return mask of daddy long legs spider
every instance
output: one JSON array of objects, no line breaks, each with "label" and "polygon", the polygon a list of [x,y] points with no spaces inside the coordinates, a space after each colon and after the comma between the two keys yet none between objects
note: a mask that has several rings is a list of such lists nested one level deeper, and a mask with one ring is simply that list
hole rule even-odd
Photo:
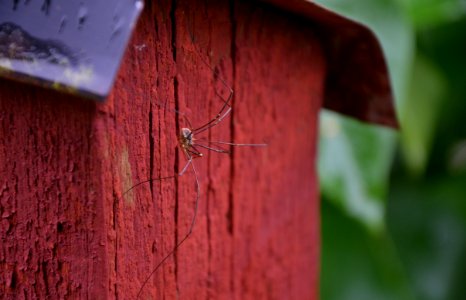
[{"label": "daddy long legs spider", "polygon": [[[214,74],[214,75],[229,92],[227,99],[220,94],[216,92],[217,97],[220,98],[223,104],[217,114],[211,119],[200,126],[194,127],[186,115],[178,110],[171,110],[181,117],[186,123],[185,127],[180,128],[178,135],[178,145],[186,159],[186,163],[179,173],[174,175],[147,179],[136,184],[123,193],[123,196],[135,188],[143,184],[155,181],[159,181],[176,178],[185,174],[189,167],[191,167],[194,177],[196,189],[196,193],[192,217],[191,221],[186,234],[175,245],[157,264],[147,276],[143,282],[137,294],[137,299],[139,299],[145,286],[151,278],[164,263],[167,259],[171,257],[177,250],[192,234],[196,221],[201,193],[198,171],[195,166],[194,160],[204,156],[200,149],[223,154],[230,154],[230,150],[223,148],[227,146],[239,146],[261,147],[268,146],[264,144],[238,143],[220,141],[213,141],[206,138],[198,138],[198,136],[204,134],[222,122],[225,118],[229,116],[232,110],[231,102],[233,95],[233,90],[219,74],[219,71],[211,67],[201,56],[197,51],[201,60]],[[167,105],[160,104],[161,108]]]}]

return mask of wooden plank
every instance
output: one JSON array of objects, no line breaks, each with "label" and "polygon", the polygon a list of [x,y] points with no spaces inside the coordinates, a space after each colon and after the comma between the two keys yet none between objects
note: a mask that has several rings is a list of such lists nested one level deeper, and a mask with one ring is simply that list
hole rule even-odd
[{"label": "wooden plank", "polygon": [[237,91],[235,101],[235,140],[247,140],[261,135],[269,144],[267,151],[247,152],[234,152],[234,190],[233,194],[234,214],[234,280],[237,299],[242,299],[244,294],[250,299],[318,299],[319,215],[315,161],[316,157],[317,129],[318,112],[323,98],[325,67],[321,45],[307,22],[274,9],[241,2],[236,9],[237,22],[235,87]]},{"label": "wooden plank", "polygon": [[97,114],[96,105],[91,102],[20,84],[2,80],[0,84],[0,126],[1,130],[0,151],[0,205],[1,225],[0,234],[2,241],[0,245],[0,293],[3,299],[12,299],[15,294],[18,299],[57,298],[63,296],[82,298],[89,294],[105,295],[106,287],[101,284],[106,281],[107,274],[104,223],[104,210],[101,198],[111,196],[111,192],[102,191],[102,166],[97,147],[99,143],[92,121]]},{"label": "wooden plank", "polygon": [[325,82],[323,107],[357,118],[363,121],[397,128],[399,127],[394,106],[394,98],[388,68],[381,45],[374,32],[364,24],[341,15],[313,1],[303,0],[262,0],[302,16],[314,22],[324,50],[327,63],[327,78]]},{"label": "wooden plank", "polygon": [[317,118],[322,99],[325,64],[320,44],[309,23],[258,3],[215,1],[207,4],[202,1],[148,2],[128,50],[114,90],[107,103],[102,105],[41,89],[5,81],[0,82],[0,115],[2,139],[0,143],[0,194],[1,236],[4,241],[0,246],[0,294],[17,295],[27,298],[49,298],[134,299],[153,268],[186,233],[191,221],[196,192],[192,171],[178,178],[144,184],[125,194],[131,186],[148,178],[173,175],[185,165],[185,158],[177,146],[177,131],[187,123],[175,110],[182,112],[195,127],[212,118],[223,104],[216,93],[227,94],[226,89],[202,60],[208,61],[235,90],[232,116],[205,133],[212,140],[270,144],[267,148],[234,148],[232,155],[209,153],[195,162],[201,188],[199,211],[193,235],[150,279],[142,292],[142,299],[206,298],[221,299],[293,298],[316,299],[318,287],[318,200],[315,170]]}]

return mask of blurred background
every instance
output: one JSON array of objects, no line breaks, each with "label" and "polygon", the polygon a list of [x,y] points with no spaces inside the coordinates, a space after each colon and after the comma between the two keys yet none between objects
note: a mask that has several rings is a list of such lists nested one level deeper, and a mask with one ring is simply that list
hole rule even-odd
[{"label": "blurred background", "polygon": [[326,111],[321,114],[319,168],[321,187],[322,233],[321,300],[344,299],[466,299],[466,0],[317,0],[320,4],[367,25],[376,33],[383,47],[388,63],[396,99],[396,107],[401,127],[399,132],[386,128],[369,125]]}]

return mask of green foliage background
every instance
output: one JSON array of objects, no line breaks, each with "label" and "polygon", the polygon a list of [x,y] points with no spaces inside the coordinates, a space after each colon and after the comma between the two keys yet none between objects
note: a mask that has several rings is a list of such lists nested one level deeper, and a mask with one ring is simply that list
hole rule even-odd
[{"label": "green foliage background", "polygon": [[381,42],[389,65],[401,128],[399,133],[386,128],[368,125],[327,111],[322,113],[319,164],[322,199],[322,241],[321,298],[325,300],[342,299],[466,299],[466,175],[466,58],[466,0],[318,0],[320,4],[367,25],[375,32]]}]

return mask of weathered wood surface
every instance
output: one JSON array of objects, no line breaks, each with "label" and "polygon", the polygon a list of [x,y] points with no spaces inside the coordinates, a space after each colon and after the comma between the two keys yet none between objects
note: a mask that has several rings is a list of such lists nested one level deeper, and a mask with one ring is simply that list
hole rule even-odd
[{"label": "weathered wood surface", "polygon": [[317,115],[321,105],[325,65],[320,44],[309,25],[300,19],[259,3],[215,1],[206,2],[160,1],[156,3],[148,2],[125,57],[113,92],[107,103],[99,104],[50,91],[4,80],[0,80],[0,237],[0,293],[4,299],[81,299],[134,299],[147,275],[186,233],[192,218],[195,195],[195,186],[192,171],[178,178],[143,185],[124,195],[125,191],[135,184],[150,177],[173,175],[185,165],[185,158],[177,146],[177,130],[186,125],[186,120],[173,111],[178,110],[186,115],[194,126],[202,124],[214,116],[223,104],[215,92],[228,93],[200,57],[207,60],[235,90],[232,116],[205,134],[209,139],[251,143],[269,143],[267,148],[234,148],[232,155],[209,153],[194,162],[200,177],[201,193],[198,218],[192,236],[151,278],[142,293],[142,299],[318,299],[319,223],[317,185],[315,172]]}]

